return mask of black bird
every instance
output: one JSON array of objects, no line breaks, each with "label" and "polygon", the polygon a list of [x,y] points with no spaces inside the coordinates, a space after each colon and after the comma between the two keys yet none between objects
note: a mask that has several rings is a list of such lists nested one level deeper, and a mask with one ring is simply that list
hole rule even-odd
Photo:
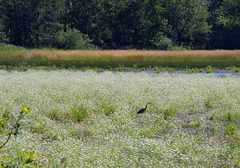
[{"label": "black bird", "polygon": [[147,110],[147,105],[152,103],[148,102],[146,105],[146,107],[141,109],[137,112],[137,114],[141,114],[141,113],[145,112],[146,108]]}]

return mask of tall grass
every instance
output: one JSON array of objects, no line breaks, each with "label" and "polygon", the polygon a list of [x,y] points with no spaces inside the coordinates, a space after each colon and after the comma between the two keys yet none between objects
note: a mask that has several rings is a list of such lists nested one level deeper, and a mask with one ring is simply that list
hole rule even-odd
[{"label": "tall grass", "polygon": [[161,67],[170,67],[183,68],[187,67],[192,68],[201,68],[209,66],[222,68],[231,66],[240,67],[240,50],[219,50],[205,51],[201,50],[191,51],[156,51],[134,50],[100,50],[96,51],[78,50],[71,50],[67,51],[57,50],[53,51],[47,50],[29,50],[27,51],[0,51],[0,61],[1,65],[8,65],[15,66],[13,65],[23,64],[35,66],[46,66],[71,67],[73,66],[78,67],[87,67],[112,68],[121,66],[128,67],[132,67],[136,66],[140,68],[143,67],[152,67],[156,66]]},{"label": "tall grass", "polygon": [[21,51],[26,50],[26,49],[20,46],[17,46],[9,44],[0,43],[0,51]]},{"label": "tall grass", "polygon": [[[22,105],[30,107],[31,111],[27,117],[31,123],[19,137],[11,139],[6,150],[0,152],[0,158],[14,158],[19,151],[35,152],[39,157],[37,161],[39,167],[52,167],[56,166],[77,167],[232,167],[239,167],[240,149],[239,129],[240,109],[240,80],[239,76],[216,77],[211,75],[164,74],[98,72],[92,71],[36,71],[30,70],[25,72],[11,71],[12,72],[0,71],[0,102],[11,111],[18,111]],[[137,110],[145,106],[146,102],[151,102],[146,111],[141,115],[136,115]],[[4,137],[0,135],[0,142],[4,142]],[[229,118],[230,113],[233,117]]]}]

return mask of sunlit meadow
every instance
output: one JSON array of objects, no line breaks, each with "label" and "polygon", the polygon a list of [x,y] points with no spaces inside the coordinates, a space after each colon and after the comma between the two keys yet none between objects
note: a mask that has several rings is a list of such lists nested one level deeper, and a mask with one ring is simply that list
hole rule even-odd
[{"label": "sunlit meadow", "polygon": [[98,50],[94,51],[84,50],[69,50],[65,51],[61,50],[23,50],[1,51],[0,47],[0,67],[11,69],[11,67],[30,67],[55,67],[69,69],[67,68],[78,69],[87,69],[96,67],[106,69],[110,69],[119,67],[126,68],[145,68],[162,67],[185,68],[187,67],[192,68],[204,68],[208,66],[219,68],[225,68],[231,66],[240,67],[240,50],[203,50],[181,51],[164,51],[156,50],[152,51],[144,50]]},{"label": "sunlit meadow", "polygon": [[[10,111],[18,112],[24,106],[30,107],[31,111],[26,117],[32,124],[25,126],[24,132],[17,137],[13,137],[0,153],[0,158],[14,158],[19,151],[35,152],[38,156],[36,163],[38,167],[116,167],[225,167],[240,167],[240,129],[239,125],[240,115],[240,76],[234,75],[230,76],[218,77],[212,75],[194,74],[178,74],[118,72],[72,71],[38,71],[30,70],[25,72],[13,71],[0,71],[0,102]],[[145,106],[147,102],[151,102],[144,114],[136,115],[137,111]],[[1,134],[0,143],[4,142],[5,138]]]}]

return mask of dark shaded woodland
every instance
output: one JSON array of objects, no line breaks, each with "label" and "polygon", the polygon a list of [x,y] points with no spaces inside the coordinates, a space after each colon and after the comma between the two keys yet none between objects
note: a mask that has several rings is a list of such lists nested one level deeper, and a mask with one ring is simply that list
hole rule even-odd
[{"label": "dark shaded woodland", "polygon": [[4,43],[11,44],[28,48],[43,48],[76,49],[129,49],[133,48],[138,49],[153,49],[170,50],[176,47],[192,49],[240,49],[240,0],[80,0],[0,0],[0,43]]}]

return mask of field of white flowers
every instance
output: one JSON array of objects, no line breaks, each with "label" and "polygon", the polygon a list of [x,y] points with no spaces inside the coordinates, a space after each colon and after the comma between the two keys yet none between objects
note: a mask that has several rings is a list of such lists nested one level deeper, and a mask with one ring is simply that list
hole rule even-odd
[{"label": "field of white flowers", "polygon": [[[0,158],[15,159],[21,151],[33,152],[37,154],[35,167],[147,167],[240,167],[240,76],[231,76],[217,77],[212,75],[192,74],[160,74],[125,72],[120,72],[70,71],[64,70],[60,71],[38,71],[30,70],[25,72],[13,71],[0,71],[0,104],[4,105],[8,111],[19,112],[23,106],[28,106],[32,111],[25,117],[32,123],[25,126],[22,134],[16,137],[13,136],[0,153]],[[137,111],[145,106],[147,102],[151,102],[144,114],[136,115]],[[7,138],[0,134],[1,145]]]}]

